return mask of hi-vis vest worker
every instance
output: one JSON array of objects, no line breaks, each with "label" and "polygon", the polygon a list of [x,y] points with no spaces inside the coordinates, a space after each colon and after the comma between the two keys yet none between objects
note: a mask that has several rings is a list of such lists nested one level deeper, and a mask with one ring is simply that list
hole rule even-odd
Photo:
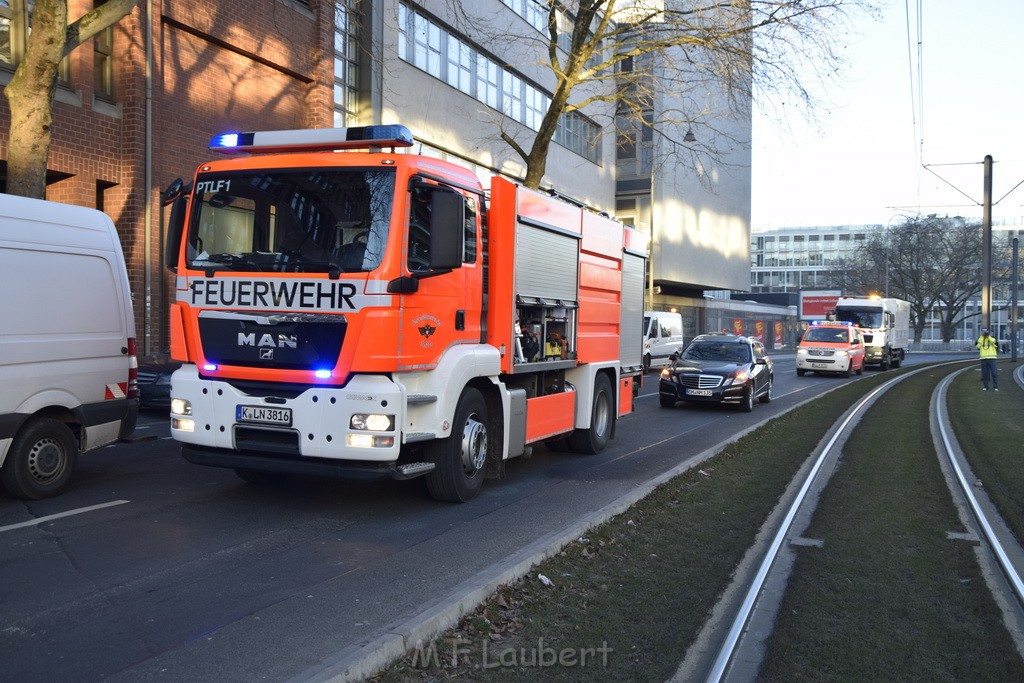
[{"label": "hi-vis vest worker", "polygon": [[982,359],[996,359],[998,351],[998,344],[995,338],[988,334],[986,329],[977,341],[976,346],[979,350],[979,357]]},{"label": "hi-vis vest worker", "polygon": [[484,186],[473,171],[437,158],[395,151],[415,144],[410,131],[399,124],[369,127],[236,133],[214,136],[210,147],[232,157],[201,164],[191,184],[175,180],[163,195],[170,208],[165,264],[175,272],[175,295],[169,316],[171,357],[183,363],[171,378],[171,432],[190,463],[234,469],[243,480],[263,482],[294,473],[360,479],[425,477],[428,491],[439,500],[467,501],[479,493],[483,478],[501,478],[507,459],[529,455],[534,444],[548,443],[578,453],[599,453],[613,436],[616,419],[630,412],[642,377],[644,276],[647,245],[642,233],[577,204],[494,177]]}]

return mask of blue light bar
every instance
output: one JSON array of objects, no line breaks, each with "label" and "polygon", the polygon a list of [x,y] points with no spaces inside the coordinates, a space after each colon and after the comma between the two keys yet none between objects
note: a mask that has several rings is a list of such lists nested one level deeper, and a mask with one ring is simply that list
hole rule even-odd
[{"label": "blue light bar", "polygon": [[210,149],[225,153],[243,152],[248,151],[261,152],[332,151],[341,149],[410,147],[414,144],[413,136],[407,127],[400,125],[381,125],[374,126],[246,132],[226,133],[213,136],[209,144]]},{"label": "blue light bar", "polygon": [[332,370],[319,369],[314,371],[314,376],[319,379],[327,379],[331,378],[332,374]]},{"label": "blue light bar", "polygon": [[219,367],[215,364],[208,363],[203,365],[203,370],[207,372],[215,372],[218,368]]}]

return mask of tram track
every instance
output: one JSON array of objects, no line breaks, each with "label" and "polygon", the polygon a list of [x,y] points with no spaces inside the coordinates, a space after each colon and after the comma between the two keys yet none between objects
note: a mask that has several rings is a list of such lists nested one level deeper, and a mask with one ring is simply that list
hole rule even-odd
[{"label": "tram track", "polygon": [[[734,590],[723,597],[700,637],[690,651],[672,680],[742,681],[756,679],[794,561],[793,547],[822,544],[820,540],[803,538],[820,494],[826,487],[846,442],[864,414],[879,399],[901,382],[929,370],[955,364],[942,364],[905,373],[881,385],[862,398],[836,422],[823,444],[797,476],[760,535],[763,554],[759,562],[746,560],[747,567],[737,571],[737,584],[744,584],[746,592],[739,598]],[[961,371],[954,370],[935,387],[929,407],[935,449],[953,496],[957,500],[965,528],[979,530],[966,540],[978,539],[977,556],[987,583],[1003,613],[1003,618],[1019,653],[1024,653],[1024,581],[1020,580],[1024,557],[1019,544],[996,516],[992,504],[978,504],[972,486],[975,481],[957,457],[958,447],[945,410],[946,388]],[[1015,374],[1018,384],[1024,386],[1024,375],[1020,368]]]}]

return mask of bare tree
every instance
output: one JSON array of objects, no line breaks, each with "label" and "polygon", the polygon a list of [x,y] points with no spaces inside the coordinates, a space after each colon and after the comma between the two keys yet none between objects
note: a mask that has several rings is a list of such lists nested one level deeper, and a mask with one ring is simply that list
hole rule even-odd
[{"label": "bare tree", "polygon": [[[534,38],[539,62],[552,74],[555,83],[548,108],[536,130],[500,128],[500,137],[526,164],[525,186],[537,188],[543,180],[549,149],[561,117],[599,103],[611,106],[618,116],[649,127],[688,153],[718,158],[722,146],[746,143],[715,127],[715,121],[748,116],[754,89],[790,103],[803,103],[809,111],[814,102],[805,80],[810,75],[829,80],[841,62],[835,46],[849,33],[846,23],[854,12],[874,12],[873,0],[534,0],[546,13],[546,31]],[[725,109],[710,111],[704,102],[660,109],[652,115],[652,103],[660,93],[684,102],[697,85],[721,93]],[[449,9],[480,36],[489,36],[497,44],[509,44],[508,26],[492,27],[489,35],[487,23],[462,11],[462,2],[449,0]],[[698,126],[706,127],[701,146],[683,145],[693,139],[676,139],[674,132]],[[560,25],[571,25],[571,34],[560,35]]]},{"label": "bare tree", "polygon": [[854,294],[882,293],[909,301],[911,305],[911,322],[915,341],[920,341],[929,316],[936,310],[940,311],[943,341],[950,341],[967,315],[965,305],[978,297],[981,287],[980,257],[981,251],[981,231],[978,223],[969,223],[962,218],[944,218],[913,216],[872,235],[842,267],[844,289]]},{"label": "bare tree", "polygon": [[7,166],[7,191],[12,194],[38,198],[44,198],[48,155],[52,137],[52,110],[60,62],[77,47],[131,12],[138,0],[108,0],[69,24],[67,0],[36,0],[32,13],[30,33],[23,24],[29,19],[25,13],[16,13],[12,20],[12,35],[29,35],[25,53],[5,91],[11,113]]}]

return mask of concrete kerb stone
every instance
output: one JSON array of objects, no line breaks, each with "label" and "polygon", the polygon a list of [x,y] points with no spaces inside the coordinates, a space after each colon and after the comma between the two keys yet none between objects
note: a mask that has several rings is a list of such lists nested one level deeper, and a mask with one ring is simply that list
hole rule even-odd
[{"label": "concrete kerb stone", "polygon": [[534,566],[557,553],[590,530],[624,512],[660,485],[701,464],[770,420],[784,415],[839,388],[835,388],[806,399],[778,414],[760,421],[703,451],[692,458],[649,480],[575,524],[543,537],[512,556],[482,571],[456,588],[449,596],[436,602],[413,617],[366,644],[343,650],[333,657],[291,679],[288,683],[308,683],[324,681],[331,683],[346,683],[363,680],[393,663],[420,644],[426,644],[449,628],[457,625],[460,619],[474,610],[502,586],[526,576]]}]

